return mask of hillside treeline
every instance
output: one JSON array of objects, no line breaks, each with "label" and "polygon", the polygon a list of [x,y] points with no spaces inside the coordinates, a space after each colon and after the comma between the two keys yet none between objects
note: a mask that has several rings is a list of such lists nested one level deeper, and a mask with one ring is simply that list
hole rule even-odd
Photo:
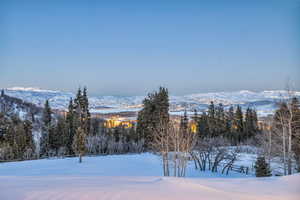
[{"label": "hillside treeline", "polygon": [[[187,158],[191,156],[196,160],[195,165],[200,169],[205,169],[208,162],[210,170],[216,170],[219,163],[226,160],[228,168],[236,159],[236,155],[222,147],[245,145],[255,146],[262,150],[261,154],[269,161],[274,158],[279,158],[283,164],[284,174],[291,174],[296,167],[299,171],[300,161],[300,121],[299,100],[293,96],[281,102],[271,121],[267,122],[261,122],[261,126],[258,125],[258,119],[255,109],[249,108],[243,111],[240,105],[235,107],[231,106],[225,108],[222,104],[215,105],[213,101],[205,112],[199,113],[195,112],[192,116],[183,115],[179,121],[171,119],[169,112],[169,94],[166,88],[161,87],[158,91],[149,94],[143,101],[143,108],[138,112],[137,123],[128,128],[122,125],[112,128],[105,127],[105,120],[91,117],[86,88],[79,88],[75,98],[70,100],[66,114],[58,114],[53,111],[48,100],[45,103],[44,108],[40,108],[13,97],[9,97],[2,92],[0,99],[0,160],[29,159],[62,156],[79,156],[81,162],[82,155],[89,154],[101,155],[106,154],[135,153],[147,151],[161,153],[163,160],[165,174],[169,174],[169,152],[175,152],[176,158],[172,164],[178,167],[175,174],[183,176]],[[219,155],[218,160],[211,161],[217,159],[215,155]],[[190,128],[193,123],[194,129]]]}]

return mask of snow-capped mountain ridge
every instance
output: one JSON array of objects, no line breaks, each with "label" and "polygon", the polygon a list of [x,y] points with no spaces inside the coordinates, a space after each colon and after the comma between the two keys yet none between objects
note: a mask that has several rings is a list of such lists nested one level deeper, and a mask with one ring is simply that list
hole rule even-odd
[{"label": "snow-capped mountain ridge", "polygon": [[40,92],[50,92],[57,93],[61,91],[47,90],[36,87],[12,87],[10,88],[5,89],[8,90],[21,91],[25,91]]},{"label": "snow-capped mountain ridge", "polygon": [[[239,104],[243,106],[251,106],[256,108],[260,112],[265,112],[269,113],[276,108],[276,102],[288,97],[288,92],[281,90],[268,90],[259,92],[255,92],[247,90],[240,90],[242,91],[226,92],[221,92],[199,93],[180,96],[170,96],[171,111],[181,111],[186,108],[186,109],[191,111],[195,109],[197,110],[206,109],[208,104],[213,101],[217,104],[221,103],[226,106]],[[66,109],[70,98],[74,98],[75,94],[68,92],[48,90],[37,88],[14,87],[12,88],[3,89],[7,95],[19,98],[25,101],[33,103],[42,107],[46,99],[49,99],[51,106],[56,109]],[[142,102],[145,96],[90,96],[89,101],[92,112],[110,112],[133,111],[139,110],[142,106]],[[300,92],[295,90],[294,95],[300,97]]]}]

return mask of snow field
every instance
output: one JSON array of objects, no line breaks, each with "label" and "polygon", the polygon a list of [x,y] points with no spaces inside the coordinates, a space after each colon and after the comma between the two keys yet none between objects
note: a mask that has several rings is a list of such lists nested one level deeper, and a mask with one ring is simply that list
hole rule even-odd
[{"label": "snow field", "polygon": [[148,200],[165,200],[169,199],[176,200],[240,200],[295,200],[300,198],[300,174],[283,177],[257,178],[240,174],[220,175],[215,173],[194,171],[192,163],[187,169],[188,178],[162,177],[161,161],[158,156],[148,153],[143,154],[121,155],[88,157],[83,157],[83,163],[79,164],[77,158],[53,159],[48,159],[29,161],[5,163],[0,163],[0,200],[47,200],[51,199],[60,200]]}]

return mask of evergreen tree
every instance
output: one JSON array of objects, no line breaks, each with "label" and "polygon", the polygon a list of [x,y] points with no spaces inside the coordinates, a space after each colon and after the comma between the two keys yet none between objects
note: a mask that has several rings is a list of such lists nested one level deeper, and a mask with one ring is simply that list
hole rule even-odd
[{"label": "evergreen tree", "polygon": [[26,143],[26,147],[31,149],[33,153],[35,151],[35,147],[34,140],[32,135],[32,131],[33,125],[32,127],[32,122],[28,120],[25,120],[23,123],[24,132],[25,132]]},{"label": "evergreen tree", "polygon": [[87,134],[91,133],[90,132],[91,124],[91,115],[89,111],[89,104],[87,94],[87,89],[88,88],[84,87],[82,98],[82,108],[83,126]]},{"label": "evergreen tree", "polygon": [[79,88],[75,99],[74,100],[74,118],[76,126],[76,128],[79,126],[81,126],[88,135],[90,132],[91,120],[91,116],[89,110],[89,106],[87,94],[87,89],[85,86],[83,92],[81,92],[81,88]]},{"label": "evergreen tree", "polygon": [[140,141],[138,137],[138,134],[136,132],[136,128],[134,124],[129,130],[129,136],[132,138],[130,139],[136,143],[138,143]]},{"label": "evergreen tree", "polygon": [[42,117],[44,125],[47,126],[51,125],[52,115],[51,117],[52,111],[50,107],[49,102],[47,99],[45,102],[43,113],[43,119]]},{"label": "evergreen tree", "polygon": [[72,98],[71,98],[69,103],[68,110],[66,117],[67,135],[66,140],[66,145],[67,151],[69,155],[73,155],[74,153],[72,146],[74,136],[76,132],[77,126],[76,128],[75,119],[75,109],[74,107]]},{"label": "evergreen tree", "polygon": [[215,106],[213,101],[212,100],[208,108],[208,117],[214,119],[215,117]]},{"label": "evergreen tree", "polygon": [[235,115],[233,105],[232,107],[231,105],[226,113],[226,120],[225,125],[226,123],[226,138],[230,141],[232,142],[230,143],[234,143],[234,138],[235,130],[234,123]]},{"label": "evergreen tree", "polygon": [[248,139],[253,138],[258,131],[257,116],[256,111],[250,108],[247,108],[245,118],[244,129],[245,135],[244,133],[245,139]]},{"label": "evergreen tree", "polygon": [[79,159],[79,163],[83,162],[82,161],[82,155],[83,157],[86,151],[86,134],[84,130],[80,127],[78,127],[76,131],[76,132],[73,142],[73,151],[78,155]]},{"label": "evergreen tree", "polygon": [[12,145],[15,152],[15,158],[22,158],[23,156],[23,152],[25,152],[26,146],[26,134],[24,128],[21,123],[17,123],[15,127],[14,140]]},{"label": "evergreen tree", "polygon": [[[6,118],[5,123],[5,127],[1,128],[5,128],[2,142],[0,142],[0,149],[2,145],[3,145],[7,147],[10,147],[12,151],[10,155],[4,155],[9,159],[26,159],[32,156],[34,149],[34,144],[32,134],[32,127],[31,122],[26,120],[22,121],[17,115],[13,115]],[[31,153],[31,155],[25,156],[26,152],[30,149]]]},{"label": "evergreen tree", "polygon": [[100,127],[99,123],[100,125],[100,120],[96,118],[92,118],[91,121],[91,127],[90,134],[94,136],[99,134],[100,132]]},{"label": "evergreen tree", "polygon": [[61,147],[66,147],[68,142],[68,133],[66,121],[64,117],[60,116],[57,118],[57,122],[54,131],[53,129],[53,134],[50,134],[51,137],[49,138],[50,144],[50,148],[56,151],[56,155]]},{"label": "evergreen tree", "polygon": [[216,125],[216,115],[215,106],[213,101],[212,100],[210,106],[209,104],[208,113],[208,120],[209,134],[208,132],[209,137],[213,137],[217,136]]},{"label": "evergreen tree", "polygon": [[138,112],[137,123],[137,130],[136,130],[139,138],[143,138],[145,141],[145,147],[150,148],[152,140],[153,140],[153,130],[157,129],[158,124],[163,124],[165,127],[169,122],[169,102],[168,91],[166,88],[160,87],[158,92],[153,92],[155,93],[148,94],[148,97],[144,99],[143,104],[144,106],[142,110]]},{"label": "evergreen tree", "polygon": [[40,141],[40,155],[47,155],[49,151],[49,135],[52,130],[51,124],[52,118],[52,111],[50,107],[49,102],[50,101],[46,100],[43,112],[42,120],[43,122],[42,131],[42,135]]},{"label": "evergreen tree", "polygon": [[255,109],[252,109],[252,120],[254,132],[257,133],[259,131],[258,120],[257,113]]},{"label": "evergreen tree", "polygon": [[199,119],[198,113],[196,109],[194,110],[194,114],[192,118],[195,122]]},{"label": "evergreen tree", "polygon": [[267,177],[272,175],[270,169],[270,168],[267,162],[266,162],[264,157],[258,157],[256,161],[255,166],[254,165],[256,177]]},{"label": "evergreen tree", "polygon": [[208,121],[209,121],[208,116],[206,112],[203,112],[199,118],[198,118],[197,122],[197,126],[198,134],[200,138],[204,138],[211,137],[211,134],[210,133]]},{"label": "evergreen tree", "polygon": [[217,136],[223,136],[224,138],[226,130],[226,125],[225,114],[223,104],[220,103],[216,108],[215,115],[215,119],[216,123],[215,121],[216,129],[215,127],[216,135]]},{"label": "evergreen tree", "polygon": [[4,113],[0,112],[0,145],[4,143],[8,132],[10,122],[8,120],[5,116]]},{"label": "evergreen tree", "polygon": [[236,134],[236,141],[234,142],[239,143],[244,139],[243,135],[244,131],[244,128],[243,113],[241,108],[238,104],[235,114],[235,125],[234,123]]},{"label": "evergreen tree", "polygon": [[82,107],[82,92],[80,87],[79,87],[75,98],[74,101],[74,110],[77,110],[78,107]]},{"label": "evergreen tree", "polygon": [[188,125],[189,123],[189,119],[188,119],[186,110],[185,109],[184,116],[181,117],[180,125],[180,129],[183,134],[186,135],[188,133],[189,129]]},{"label": "evergreen tree", "polygon": [[72,146],[76,132],[79,127],[86,133],[84,134],[89,134],[91,131],[91,116],[89,110],[89,106],[87,94],[87,89],[85,86],[83,91],[83,93],[79,87],[76,96],[74,100],[70,99],[68,110],[66,118],[67,134],[67,140],[66,144],[67,150],[70,155],[73,155],[74,153]]},{"label": "evergreen tree", "polygon": [[251,109],[248,107],[246,111],[245,118],[245,125],[244,129],[245,133],[245,136],[248,140],[252,134],[253,129],[252,124],[252,116]]}]

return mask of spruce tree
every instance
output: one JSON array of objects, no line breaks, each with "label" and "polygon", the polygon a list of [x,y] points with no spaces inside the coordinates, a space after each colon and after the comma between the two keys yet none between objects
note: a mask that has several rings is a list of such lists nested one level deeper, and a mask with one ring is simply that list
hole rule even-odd
[{"label": "spruce tree", "polygon": [[57,119],[57,122],[55,128],[53,132],[52,137],[50,137],[50,144],[51,148],[55,150],[58,153],[59,148],[64,147],[66,148],[67,147],[68,139],[68,133],[66,121],[64,117],[63,116],[59,116]]},{"label": "spruce tree", "polygon": [[75,109],[74,107],[72,98],[71,98],[69,103],[68,110],[66,117],[67,134],[66,141],[66,147],[69,155],[73,155],[74,153],[72,146],[74,136],[76,132],[77,126],[76,128],[75,119]]},{"label": "spruce tree", "polygon": [[46,126],[48,126],[51,124],[52,116],[51,118],[52,111],[49,104],[49,100],[46,100],[45,103],[43,113],[43,121]]},{"label": "spruce tree", "polygon": [[249,139],[251,136],[253,131],[252,120],[252,116],[251,109],[249,108],[247,108],[245,116],[245,125],[244,130],[246,139]]},{"label": "spruce tree", "polygon": [[87,89],[85,86],[83,92],[82,93],[81,88],[79,88],[75,99],[74,100],[74,105],[73,103],[74,109],[74,117],[76,128],[80,126],[84,129],[85,129],[84,131],[88,134],[90,133],[91,123],[91,116],[89,110],[89,104],[87,94]]},{"label": "spruce tree", "polygon": [[228,111],[227,117],[228,121],[228,131],[230,132],[234,132],[234,121],[235,117],[233,105],[232,107],[231,105]]},{"label": "spruce tree", "polygon": [[252,116],[253,130],[256,134],[259,130],[258,121],[257,113],[255,109],[252,109],[251,116]]},{"label": "spruce tree", "polygon": [[248,139],[253,138],[258,131],[257,116],[255,109],[247,108],[245,118],[244,129],[244,133],[245,139]]},{"label": "spruce tree", "polygon": [[196,109],[194,110],[194,114],[192,118],[195,122],[199,119],[198,113]]},{"label": "spruce tree", "polygon": [[226,132],[225,138],[226,137],[233,145],[234,141],[233,143],[235,131],[234,122],[235,117],[234,110],[233,106],[231,105],[225,115]]},{"label": "spruce tree", "polygon": [[220,103],[216,108],[216,109],[215,113],[216,112],[215,116],[216,126],[215,130],[216,132],[216,136],[220,136],[224,137],[225,136],[226,128],[226,124],[224,108],[222,103]]},{"label": "spruce tree", "polygon": [[25,120],[23,123],[23,127],[25,132],[26,144],[27,148],[30,148],[34,153],[35,149],[35,146],[33,137],[32,132],[32,127],[33,129],[32,122],[28,120]]},{"label": "spruce tree", "polygon": [[272,175],[270,169],[270,168],[267,162],[266,162],[264,157],[258,157],[256,161],[255,166],[254,165],[256,177],[267,177]]},{"label": "spruce tree", "polygon": [[235,126],[236,134],[237,138],[236,143],[240,143],[244,138],[243,134],[244,132],[244,128],[243,113],[241,108],[238,104],[235,114]]},{"label": "spruce tree", "polygon": [[100,120],[97,118],[92,118],[91,121],[91,127],[90,134],[94,136],[100,133],[100,127],[99,123],[100,125]]},{"label": "spruce tree", "polygon": [[158,92],[156,92],[148,94],[148,97],[143,100],[143,109],[138,113],[137,122],[137,130],[136,130],[139,138],[143,138],[145,141],[145,146],[146,148],[150,148],[153,138],[153,130],[157,128],[158,124],[165,126],[169,123],[169,102],[168,91],[166,88],[160,87]]},{"label": "spruce tree", "polygon": [[213,101],[212,100],[210,106],[209,104],[208,113],[208,118],[209,134],[208,132],[209,137],[215,137],[217,135],[216,132],[216,115],[215,106]]},{"label": "spruce tree", "polygon": [[74,107],[75,111],[77,108],[83,106],[81,105],[82,99],[82,92],[80,87],[79,87],[75,98],[74,101]]},{"label": "spruce tree", "polygon": [[83,112],[82,116],[84,119],[82,120],[84,124],[83,125],[84,128],[87,134],[91,133],[90,132],[91,124],[91,115],[89,111],[89,103],[87,93],[87,89],[85,86],[83,91],[82,98],[82,112]]},{"label": "spruce tree", "polygon": [[200,138],[206,138],[211,137],[209,129],[209,127],[208,120],[209,122],[208,116],[206,112],[203,112],[199,118],[197,122],[197,126],[198,134]]},{"label": "spruce tree", "polygon": [[73,148],[74,152],[78,155],[79,159],[79,163],[83,162],[82,161],[82,155],[83,157],[86,151],[86,134],[83,128],[79,127],[78,127],[76,131],[76,132],[73,142]]},{"label": "spruce tree", "polygon": [[188,133],[189,129],[188,125],[189,123],[189,119],[188,119],[186,110],[185,109],[184,116],[181,117],[180,125],[180,129],[183,134],[186,135]]},{"label": "spruce tree", "polygon": [[40,141],[40,155],[47,155],[49,151],[49,135],[51,131],[52,111],[50,107],[49,102],[50,101],[46,100],[43,112],[42,120],[43,122],[42,131],[42,135]]}]

